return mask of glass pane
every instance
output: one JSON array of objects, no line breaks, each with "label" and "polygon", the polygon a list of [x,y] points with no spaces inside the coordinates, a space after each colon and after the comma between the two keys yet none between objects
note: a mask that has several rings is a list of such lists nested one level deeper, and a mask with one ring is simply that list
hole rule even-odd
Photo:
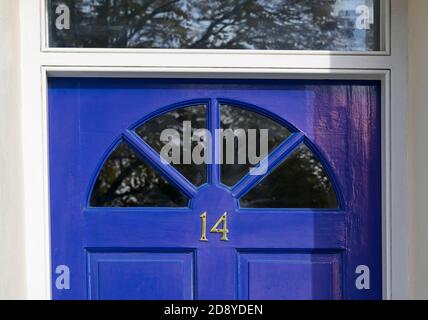
[{"label": "glass pane", "polygon": [[[246,156],[248,153],[248,149],[255,146],[256,154],[261,156],[260,149],[260,130],[264,129],[268,129],[268,154],[288,137],[291,135],[291,132],[285,127],[273,120],[260,114],[245,109],[225,104],[221,104],[220,115],[220,125],[221,129],[226,130],[230,129],[234,131],[242,128],[246,135],[246,141],[245,146],[247,149]],[[221,154],[222,158],[221,173],[221,182],[228,186],[234,186],[240,179],[244,177],[255,164],[251,164],[246,157],[245,164],[239,164],[239,148],[242,144],[236,135],[234,142],[234,148],[233,165],[227,160],[226,156],[227,141],[225,137],[223,139]],[[248,129],[255,129],[257,133],[256,143],[249,141]]]},{"label": "glass pane", "polygon": [[[195,105],[189,107],[173,110],[150,120],[136,129],[136,133],[143,139],[153,148],[160,153],[165,144],[166,143],[161,141],[161,134],[163,130],[168,129],[176,130],[180,135],[180,164],[171,164],[191,182],[198,187],[207,181],[207,172],[205,164],[196,164],[192,160],[190,164],[186,164],[183,158],[184,154],[183,145],[183,139],[184,121],[190,121],[191,125],[191,136],[199,129],[207,129],[206,114],[206,105]],[[197,144],[197,142],[192,141],[191,146],[191,151]]]},{"label": "glass pane", "polygon": [[179,48],[202,49],[260,49],[283,50],[329,50],[352,51],[380,51],[380,0],[277,0],[273,1],[261,0],[84,0],[48,0],[49,41],[50,47],[115,48]]},{"label": "glass pane", "polygon": [[240,203],[241,207],[246,208],[313,208],[320,209],[322,208],[335,209],[339,207],[338,201],[335,192],[329,179],[322,165],[309,148],[304,145],[300,145],[282,164],[246,195],[240,199]]},{"label": "glass pane", "polygon": [[188,199],[178,190],[170,184],[162,177],[150,167],[125,143],[121,142],[111,154],[104,164],[100,172],[92,192],[90,202],[90,206],[95,207],[187,207],[188,203]]}]

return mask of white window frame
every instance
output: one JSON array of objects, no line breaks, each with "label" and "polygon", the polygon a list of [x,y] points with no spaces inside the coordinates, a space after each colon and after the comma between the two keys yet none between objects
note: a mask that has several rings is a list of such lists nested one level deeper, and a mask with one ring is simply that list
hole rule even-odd
[{"label": "white window frame", "polygon": [[279,51],[144,49],[54,49],[46,47],[46,10],[44,0],[19,0],[21,24],[21,63],[22,115],[21,120],[23,160],[26,266],[27,295],[31,299],[51,299],[50,235],[47,104],[47,77],[179,77],[293,79],[376,79],[382,82],[382,174],[383,194],[382,198],[383,280],[383,299],[408,299],[408,245],[407,136],[407,1],[399,0],[384,1],[385,50],[380,52]]}]

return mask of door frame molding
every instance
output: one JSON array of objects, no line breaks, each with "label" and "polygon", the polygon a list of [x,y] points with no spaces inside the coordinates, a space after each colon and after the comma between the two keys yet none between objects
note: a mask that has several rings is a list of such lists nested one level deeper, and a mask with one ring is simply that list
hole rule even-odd
[{"label": "door frame molding", "polygon": [[51,299],[50,232],[48,151],[47,98],[47,77],[142,77],[266,79],[327,79],[380,80],[382,85],[382,183],[383,297],[387,299],[408,299],[408,213],[407,134],[408,130],[407,83],[407,3],[400,0],[391,0],[391,19],[384,19],[391,22],[391,51],[381,55],[339,53],[289,52],[258,52],[251,54],[223,51],[212,53],[166,50],[153,52],[130,50],[79,51],[73,50],[53,51],[44,49],[44,0],[20,0],[21,30],[21,128],[23,159],[25,236],[27,297],[31,299]]}]

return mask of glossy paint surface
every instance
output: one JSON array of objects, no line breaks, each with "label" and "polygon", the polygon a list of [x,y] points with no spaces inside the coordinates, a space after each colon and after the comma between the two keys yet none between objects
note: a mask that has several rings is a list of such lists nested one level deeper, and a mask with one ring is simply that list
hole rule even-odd
[{"label": "glossy paint surface", "polygon": [[[378,82],[201,80],[105,79],[56,79],[49,80],[49,107],[52,269],[64,264],[70,268],[71,280],[69,290],[59,290],[54,286],[57,275],[53,273],[53,298],[58,299],[332,299],[380,299],[382,291],[381,200],[380,87]],[[134,129],[155,116],[172,109],[201,103],[208,105],[208,126],[211,131],[219,127],[219,105],[223,103],[233,104],[265,115],[287,127],[293,133],[269,155],[268,174],[275,170],[302,142],[308,146],[324,167],[336,193],[339,205],[338,209],[288,208],[240,208],[238,200],[266,177],[245,175],[236,185],[230,187],[220,184],[220,165],[208,166],[208,183],[196,187],[173,167],[162,164],[157,153],[135,133]],[[119,141],[125,141],[151,166],[191,200],[188,208],[94,208],[89,205],[90,194],[100,169]],[[208,242],[201,241],[201,216],[206,211],[208,230],[227,212],[229,241],[220,241],[221,234],[208,233]],[[356,267],[366,265],[370,270],[370,288],[362,291],[356,287]]]}]

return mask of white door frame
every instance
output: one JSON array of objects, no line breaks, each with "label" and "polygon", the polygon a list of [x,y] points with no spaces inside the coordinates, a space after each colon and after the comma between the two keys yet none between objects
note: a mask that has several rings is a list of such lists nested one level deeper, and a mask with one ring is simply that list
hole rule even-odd
[{"label": "white door frame", "polygon": [[47,101],[47,78],[68,76],[83,77],[176,77],[302,79],[379,79],[382,84],[382,139],[383,223],[383,290],[385,299],[408,299],[408,264],[407,123],[407,1],[397,0],[385,1],[386,13],[391,9],[391,15],[385,14],[385,51],[376,53],[361,53],[221,50],[175,50],[141,49],[137,50],[119,49],[50,49],[46,47],[46,14],[43,0],[19,0],[21,20],[21,60],[22,114],[21,121],[23,155],[26,267],[27,296],[31,299],[50,299],[51,291],[48,150]]}]

